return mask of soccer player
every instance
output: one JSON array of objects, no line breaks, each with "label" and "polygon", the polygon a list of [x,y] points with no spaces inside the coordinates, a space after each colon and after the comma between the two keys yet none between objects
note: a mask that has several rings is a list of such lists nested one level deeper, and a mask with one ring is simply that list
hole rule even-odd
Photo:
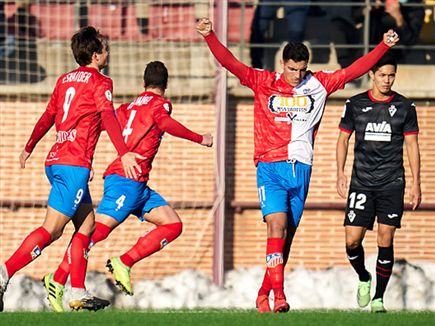
[{"label": "soccer player", "polygon": [[359,307],[366,307],[370,301],[371,275],[365,268],[362,242],[367,230],[372,230],[376,215],[378,223],[377,237],[378,251],[376,266],[376,291],[371,304],[371,311],[376,312],[385,312],[383,297],[386,287],[391,275],[394,262],[393,240],[396,229],[400,227],[404,207],[403,203],[404,199],[405,179],[403,163],[403,144],[405,140],[409,163],[413,177],[410,192],[410,201],[413,210],[417,209],[421,201],[420,174],[420,161],[418,139],[418,124],[415,106],[412,101],[392,90],[396,74],[397,65],[394,57],[384,56],[372,68],[369,74],[373,82],[371,89],[347,100],[339,127],[340,131],[337,144],[337,191],[341,197],[346,198],[347,180],[344,170],[350,137],[355,131],[354,161],[344,222],[345,227],[346,251],[350,263],[359,276],[357,299]]},{"label": "soccer player", "polygon": [[[128,294],[133,296],[133,290],[130,279],[130,270],[135,263],[161,249],[178,237],[182,231],[182,223],[177,213],[161,196],[147,185],[153,161],[161,142],[164,131],[174,136],[190,140],[204,146],[211,147],[213,143],[213,137],[209,134],[200,135],[191,131],[175,120],[171,118],[172,107],[171,102],[163,98],[168,82],[168,72],[163,62],[155,61],[148,64],[144,72],[144,83],[145,91],[130,103],[123,104],[116,110],[117,118],[123,130],[124,139],[128,148],[148,158],[141,162],[142,173],[137,180],[130,180],[124,173],[119,158],[115,159],[108,167],[105,173],[104,195],[97,210],[96,229],[91,238],[91,246],[103,240],[132,213],[142,221],[146,221],[156,225],[142,236],[133,247],[121,256],[110,258],[107,263],[108,269],[112,272],[117,283],[121,290]],[[49,274],[44,277],[44,284],[47,290],[49,302],[54,311],[63,311],[62,299],[64,286],[70,272],[67,253],[63,261],[54,274]]]},{"label": "soccer player", "polygon": [[274,293],[274,312],[287,312],[289,308],[284,291],[284,267],[288,260],[291,243],[301,218],[310,180],[314,138],[320,122],[328,95],[341,88],[348,82],[367,72],[391,46],[397,43],[399,37],[391,30],[384,35],[384,40],[375,49],[346,68],[331,72],[311,72],[307,70],[309,56],[308,49],[301,43],[290,43],[284,49],[281,63],[282,73],[260,70],[249,67],[237,60],[219,41],[213,31],[211,22],[207,17],[199,20],[196,29],[205,39],[212,53],[221,64],[240,79],[241,83],[254,91],[254,140],[255,146],[254,161],[257,167],[257,184],[260,203],[264,220],[267,224],[266,272],[256,302],[258,312],[270,312],[269,294],[272,289]]},{"label": "soccer player", "polygon": [[144,159],[140,155],[129,152],[123,140],[120,128],[115,116],[112,101],[112,80],[99,72],[107,63],[109,53],[107,38],[90,26],[79,30],[71,39],[71,46],[74,57],[80,67],[63,75],[58,79],[52,95],[45,111],[35,126],[30,138],[20,156],[20,162],[22,169],[38,142],[55,123],[56,127],[56,141],[48,154],[45,164],[46,174],[52,186],[48,200],[47,212],[43,224],[28,235],[8,260],[0,267],[0,311],[3,311],[3,297],[10,279],[14,274],[39,256],[44,248],[60,237],[66,224],[72,219],[76,230],[73,235],[70,248],[71,298],[69,305],[72,309],[84,309],[95,310],[106,307],[110,302],[92,296],[86,291],[84,283],[87,265],[87,250],[91,233],[94,227],[94,216],[88,183],[94,152],[101,130],[102,121],[118,153],[123,169],[128,176],[134,178],[141,170],[135,158]]}]

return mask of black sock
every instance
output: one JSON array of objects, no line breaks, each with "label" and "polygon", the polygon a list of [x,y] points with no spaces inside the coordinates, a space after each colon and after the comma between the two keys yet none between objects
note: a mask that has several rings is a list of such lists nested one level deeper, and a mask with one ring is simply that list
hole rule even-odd
[{"label": "black sock", "polygon": [[394,252],[393,245],[389,247],[378,247],[378,255],[376,265],[376,291],[375,295],[373,299],[383,298],[383,296],[390,278],[392,271],[394,263]]},{"label": "black sock", "polygon": [[364,250],[361,244],[357,247],[358,248],[352,249],[346,248],[347,257],[348,257],[350,263],[359,276],[359,280],[365,282],[369,281],[370,277],[370,275],[366,269],[365,266]]}]

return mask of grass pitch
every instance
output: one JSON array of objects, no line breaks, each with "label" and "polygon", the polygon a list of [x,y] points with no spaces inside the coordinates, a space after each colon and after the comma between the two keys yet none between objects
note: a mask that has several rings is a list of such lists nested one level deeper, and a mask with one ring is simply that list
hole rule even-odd
[{"label": "grass pitch", "polygon": [[72,325],[77,326],[94,325],[129,325],[163,325],[167,326],[180,325],[203,325],[207,326],[220,325],[246,325],[251,326],[258,325],[262,326],[277,325],[306,326],[310,325],[317,326],[361,325],[368,326],[388,325],[397,326],[422,325],[426,326],[435,325],[435,312],[389,312],[385,314],[372,314],[368,312],[354,311],[322,310],[312,311],[308,310],[298,311],[293,310],[285,314],[259,314],[254,310],[171,310],[159,311],[151,310],[137,311],[109,310],[94,312],[70,312],[64,313],[42,312],[6,312],[0,313],[0,325],[9,326],[27,325],[34,326],[40,325],[47,326],[61,326]]}]

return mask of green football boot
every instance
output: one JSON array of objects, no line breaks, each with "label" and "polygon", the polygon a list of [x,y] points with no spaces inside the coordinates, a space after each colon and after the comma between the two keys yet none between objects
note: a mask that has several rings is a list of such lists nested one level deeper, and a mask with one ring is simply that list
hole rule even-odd
[{"label": "green football boot", "polygon": [[119,257],[111,257],[107,262],[106,267],[110,273],[112,273],[114,277],[116,282],[116,286],[122,291],[129,295],[133,295],[133,290],[131,282],[130,275],[131,268],[127,266],[121,261]]},{"label": "green football boot", "polygon": [[42,281],[45,288],[47,292],[47,299],[48,299],[53,311],[58,312],[64,312],[63,301],[64,286],[57,282],[53,280],[54,274],[52,273],[45,275]]},{"label": "green football boot", "polygon": [[370,278],[369,280],[365,282],[359,281],[358,285],[357,296],[357,300],[359,307],[363,308],[367,306],[368,305],[370,301],[371,282],[372,278],[370,273]]},{"label": "green football boot", "polygon": [[383,299],[381,298],[376,299],[372,300],[371,305],[371,312],[374,313],[385,313],[387,312],[384,306]]}]

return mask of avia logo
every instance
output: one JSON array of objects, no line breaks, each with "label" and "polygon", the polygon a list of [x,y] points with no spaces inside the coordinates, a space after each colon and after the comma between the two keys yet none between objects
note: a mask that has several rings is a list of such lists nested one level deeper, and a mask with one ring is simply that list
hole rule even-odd
[{"label": "avia logo", "polygon": [[392,262],[389,260],[379,260],[377,261],[381,264],[387,264]]},{"label": "avia logo", "polygon": [[391,105],[388,110],[391,117],[393,117],[396,112],[397,112],[397,107],[396,109],[395,105]]},{"label": "avia logo", "polygon": [[367,108],[363,108],[362,111],[363,112],[367,112],[373,109],[373,107],[365,107]]},{"label": "avia logo", "polygon": [[385,121],[381,122],[383,123],[377,123],[371,122],[367,123],[367,125],[365,131],[368,132],[387,133],[392,133],[391,126],[390,124]]},{"label": "avia logo", "polygon": [[388,214],[388,216],[387,214],[388,218],[392,219],[399,216],[397,215],[399,214]]},{"label": "avia logo", "polygon": [[348,214],[349,215],[347,215],[351,223],[353,222],[356,216],[356,215],[352,209]]}]

